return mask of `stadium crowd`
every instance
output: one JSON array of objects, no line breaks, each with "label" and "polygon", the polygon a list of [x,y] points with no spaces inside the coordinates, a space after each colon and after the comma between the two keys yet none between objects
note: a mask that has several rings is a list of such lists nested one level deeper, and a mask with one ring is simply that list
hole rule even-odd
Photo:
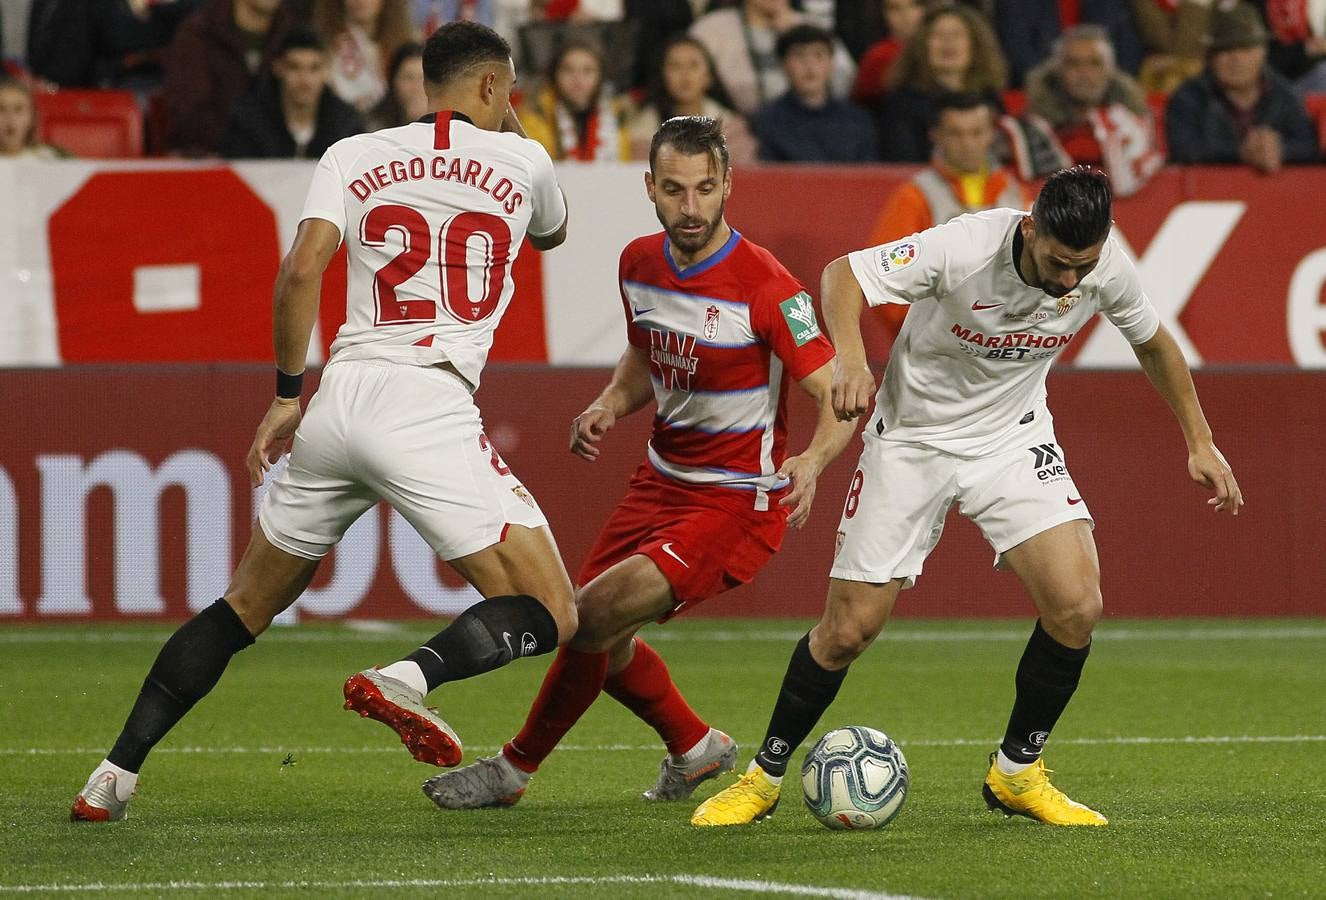
[{"label": "stadium crowd", "polygon": [[878,224],[880,234],[988,205],[1072,161],[1105,167],[1119,195],[1134,193],[1164,162],[1245,165],[1270,174],[1286,164],[1321,162],[1326,123],[1326,5],[1314,0],[1049,0],[576,0],[0,0],[5,72],[0,81],[0,156],[82,155],[82,147],[43,144],[43,117],[56,98],[76,92],[85,111],[101,98],[130,98],[146,135],[139,153],[181,157],[315,158],[342,136],[410,122],[426,111],[419,42],[443,22],[465,17],[492,26],[512,40],[521,77],[519,113],[528,132],[558,160],[642,159],[656,125],[672,115],[702,113],[722,118],[735,162],[928,163],[917,184],[889,205],[900,218]]}]

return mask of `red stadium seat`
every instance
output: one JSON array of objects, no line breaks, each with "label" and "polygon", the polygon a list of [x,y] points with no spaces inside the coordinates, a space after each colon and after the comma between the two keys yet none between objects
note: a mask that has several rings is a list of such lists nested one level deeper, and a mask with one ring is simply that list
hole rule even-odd
[{"label": "red stadium seat", "polygon": [[54,93],[39,93],[35,95],[41,124],[41,140],[61,148],[78,157],[95,158],[121,158],[142,156],[144,134],[142,110],[134,93],[123,91],[65,90]]},{"label": "red stadium seat", "polygon": [[1319,147],[1326,148],[1326,94],[1320,93],[1306,94],[1304,98],[1306,110],[1317,126]]}]

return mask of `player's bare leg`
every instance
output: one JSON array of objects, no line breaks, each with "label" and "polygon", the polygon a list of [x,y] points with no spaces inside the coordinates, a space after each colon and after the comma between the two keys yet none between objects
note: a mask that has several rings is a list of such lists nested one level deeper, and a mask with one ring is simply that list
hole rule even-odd
[{"label": "player's bare leg", "polygon": [[793,752],[805,739],[832,702],[846,676],[848,666],[869,647],[885,625],[904,582],[899,578],[881,584],[832,579],[821,621],[794,647],[762,745],[745,773],[737,782],[698,806],[690,821],[696,826],[724,826],[749,824],[772,815],[779,800],[781,782]]},{"label": "player's bare leg", "polygon": [[1041,756],[1042,748],[1075,690],[1090,647],[1091,635],[1102,611],[1098,558],[1089,526],[1083,519],[1057,525],[1004,553],[1004,559],[1022,581],[1041,615],[1017,669],[1015,703],[1000,749],[993,755],[982,792],[990,808],[1057,825],[1106,825],[1106,817],[1068,798],[1050,783]]},{"label": "player's bare leg", "polygon": [[468,678],[503,666],[515,659],[547,653],[569,640],[578,626],[572,588],[549,528],[509,526],[502,540],[484,549],[448,562],[486,598],[457,617],[450,625],[409,656],[380,670],[366,669],[348,678],[344,687],[345,707],[393,728],[416,760],[443,767],[455,766],[463,756],[459,736],[422,700],[426,694],[444,683]]},{"label": "player's bare leg", "polygon": [[145,680],[130,715],[106,760],[94,771],[70,810],[72,821],[112,821],[124,818],[128,802],[136,790],[138,773],[149,752],[190,709],[215,686],[233,655],[250,645],[269,626],[273,618],[296,600],[314,576],[318,562],[292,555],[272,545],[258,525],[224,596],[180,627],[161,649]]}]

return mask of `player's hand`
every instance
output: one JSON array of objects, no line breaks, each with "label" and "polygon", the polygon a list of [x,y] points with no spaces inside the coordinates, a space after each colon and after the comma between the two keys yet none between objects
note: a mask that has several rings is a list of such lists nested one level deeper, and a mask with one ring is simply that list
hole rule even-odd
[{"label": "player's hand", "polygon": [[841,421],[850,421],[867,412],[876,389],[875,377],[866,364],[844,366],[841,359],[835,359],[834,370],[831,391],[832,404],[836,418]]},{"label": "player's hand", "polygon": [[1216,496],[1208,500],[1208,504],[1214,507],[1216,512],[1228,510],[1237,517],[1240,507],[1245,504],[1231,468],[1219,450],[1212,444],[1204,444],[1190,451],[1188,462],[1189,473],[1194,480],[1205,487],[1215,489]]},{"label": "player's hand", "polygon": [[275,398],[259,426],[246,459],[252,486],[256,487],[264,482],[264,474],[287,449],[301,421],[302,413],[299,399]]},{"label": "player's hand", "polygon": [[809,458],[801,456],[787,458],[778,472],[778,477],[790,479],[792,485],[791,490],[778,502],[781,507],[793,507],[787,521],[789,526],[799,530],[808,520],[815,495],[817,479],[821,469],[819,465]]},{"label": "player's hand", "polygon": [[500,129],[503,132],[513,133],[523,138],[528,136],[513,106],[509,102]]},{"label": "player's hand", "polygon": [[570,452],[592,462],[598,458],[600,451],[596,445],[615,423],[615,415],[605,407],[596,405],[588,408],[573,420],[571,431]]}]

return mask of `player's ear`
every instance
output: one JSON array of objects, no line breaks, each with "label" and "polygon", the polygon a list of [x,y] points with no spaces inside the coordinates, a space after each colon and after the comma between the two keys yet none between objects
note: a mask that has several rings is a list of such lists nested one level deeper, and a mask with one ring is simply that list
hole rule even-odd
[{"label": "player's ear", "polygon": [[655,202],[655,186],[652,171],[646,170],[644,174],[644,180],[647,194],[651,202]]},{"label": "player's ear", "polygon": [[723,177],[723,199],[726,201],[730,196],[733,184],[733,171],[730,164],[724,168]]}]

